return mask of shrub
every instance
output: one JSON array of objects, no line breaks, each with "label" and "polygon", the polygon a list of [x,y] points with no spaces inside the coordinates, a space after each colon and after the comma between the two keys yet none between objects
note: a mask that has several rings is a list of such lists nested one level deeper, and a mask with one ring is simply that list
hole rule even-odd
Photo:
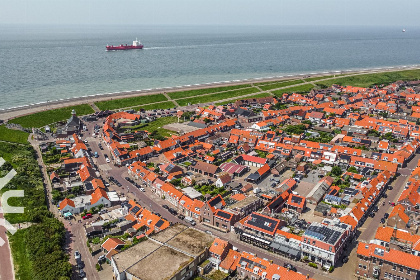
[{"label": "shrub", "polygon": [[314,268],[318,268],[317,264],[311,262],[310,261],[309,266]]}]

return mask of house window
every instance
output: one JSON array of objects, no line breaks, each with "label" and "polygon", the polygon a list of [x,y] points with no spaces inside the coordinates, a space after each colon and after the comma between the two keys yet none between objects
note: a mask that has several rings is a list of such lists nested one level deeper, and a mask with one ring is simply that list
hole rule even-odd
[{"label": "house window", "polygon": [[312,242],[312,245],[315,245],[316,241],[314,239]]},{"label": "house window", "polygon": [[396,270],[396,265],[393,265],[393,270]]},{"label": "house window", "polygon": [[375,263],[376,263],[376,259],[374,257],[372,262]]},{"label": "house window", "polygon": [[363,264],[363,269],[367,270],[365,269],[368,268],[364,265]]},{"label": "house window", "polygon": [[329,251],[331,252],[332,251],[332,247],[330,245],[329,247]]},{"label": "house window", "polygon": [[385,279],[386,278],[388,277],[388,273],[386,271],[384,274]]},{"label": "house window", "polygon": [[409,276],[411,273],[410,268],[409,270],[408,268],[406,272]]},{"label": "house window", "polygon": [[400,272],[404,272],[404,270],[402,266],[400,268]]}]

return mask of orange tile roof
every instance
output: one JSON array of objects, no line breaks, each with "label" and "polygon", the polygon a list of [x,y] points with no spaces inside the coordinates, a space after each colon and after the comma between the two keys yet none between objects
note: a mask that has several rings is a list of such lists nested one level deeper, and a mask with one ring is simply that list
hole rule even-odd
[{"label": "orange tile roof", "polygon": [[100,246],[103,248],[108,252],[120,245],[124,245],[125,243],[125,242],[117,238],[109,238]]},{"label": "orange tile roof", "polygon": [[72,199],[66,198],[64,200],[60,202],[60,206],[59,204],[61,210],[65,208],[68,205],[74,208],[75,208],[75,206],[74,201],[70,200]]},{"label": "orange tile roof", "polygon": [[108,196],[105,190],[100,188],[98,188],[92,193],[91,198],[91,205],[95,204],[97,202],[103,197],[108,200],[109,200]]},{"label": "orange tile roof", "polygon": [[105,186],[102,180],[100,179],[94,179],[91,181],[94,188],[94,189],[98,188],[105,189]]},{"label": "orange tile roof", "polygon": [[404,223],[408,223],[409,222],[409,218],[407,214],[405,214],[405,208],[401,205],[396,205],[392,210],[389,216],[389,218],[391,218],[395,216],[399,216],[404,222]]},{"label": "orange tile roof", "polygon": [[246,197],[245,195],[241,193],[237,193],[237,194],[231,196],[231,199],[238,201],[240,201],[246,198]]},{"label": "orange tile roof", "polygon": [[[387,250],[387,248],[379,245],[373,244],[374,243],[368,244],[363,242],[359,242],[357,250],[357,254],[367,257],[372,257],[383,260],[410,268],[419,271],[420,269],[420,256],[417,256],[397,250],[391,249]],[[383,250],[383,254],[375,254],[375,249]]]},{"label": "orange tile roof", "polygon": [[238,252],[231,249],[230,248],[226,257],[219,265],[219,267],[223,269],[232,271],[236,270],[236,266],[237,266],[240,259],[241,253]]},{"label": "orange tile roof", "polygon": [[216,237],[209,250],[209,252],[213,253],[213,254],[221,256],[229,244],[228,242],[217,237]]}]

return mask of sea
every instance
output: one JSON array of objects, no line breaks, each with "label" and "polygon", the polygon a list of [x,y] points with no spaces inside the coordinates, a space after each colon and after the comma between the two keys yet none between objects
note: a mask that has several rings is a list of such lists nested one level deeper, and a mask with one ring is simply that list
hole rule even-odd
[{"label": "sea", "polygon": [[[216,82],[297,74],[414,65],[420,64],[420,27],[308,26],[124,26],[120,25],[96,26],[56,26],[0,25],[0,109],[47,101],[105,93],[208,83]],[[137,37],[144,45],[144,50],[116,51],[105,51],[105,45],[131,44]]]}]

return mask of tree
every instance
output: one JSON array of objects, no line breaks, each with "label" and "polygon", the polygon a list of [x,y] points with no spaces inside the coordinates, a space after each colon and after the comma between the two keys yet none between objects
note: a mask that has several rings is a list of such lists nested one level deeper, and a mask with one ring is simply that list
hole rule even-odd
[{"label": "tree", "polygon": [[352,166],[350,167],[349,167],[347,171],[349,172],[358,174],[359,172],[356,167]]},{"label": "tree", "polygon": [[339,177],[342,173],[342,171],[340,167],[338,166],[334,166],[331,171],[331,175],[337,177]]}]

